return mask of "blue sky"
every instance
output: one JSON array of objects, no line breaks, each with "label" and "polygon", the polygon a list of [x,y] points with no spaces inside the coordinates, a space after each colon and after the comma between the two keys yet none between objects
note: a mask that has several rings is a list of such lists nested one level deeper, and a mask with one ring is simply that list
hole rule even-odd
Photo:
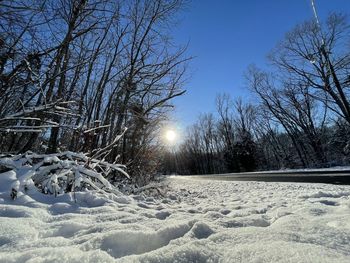
[{"label": "blue sky", "polygon": [[[286,32],[290,30],[298,23],[312,18],[312,12],[310,0],[193,0],[180,15],[180,22],[173,31],[175,42],[183,44],[189,42],[188,54],[195,57],[190,66],[191,76],[185,87],[187,91],[185,95],[174,100],[176,108],[172,118],[182,128],[195,122],[200,113],[215,111],[215,98],[216,94],[225,92],[231,94],[232,97],[241,97],[248,100],[252,97],[245,88],[245,81],[243,75],[248,66],[253,63],[261,67],[267,65],[266,55],[283,37]],[[350,0],[315,0],[320,19],[325,19],[330,12],[335,11],[350,14]]]}]

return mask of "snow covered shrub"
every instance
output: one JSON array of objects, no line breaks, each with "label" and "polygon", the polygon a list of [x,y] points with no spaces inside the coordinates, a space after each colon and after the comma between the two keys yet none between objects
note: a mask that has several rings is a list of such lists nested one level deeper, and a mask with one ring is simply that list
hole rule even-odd
[{"label": "snow covered shrub", "polygon": [[105,162],[107,161],[87,157],[84,153],[76,153],[67,151],[67,152],[52,154],[37,154],[30,152],[18,155],[9,155],[0,157],[0,166],[12,170],[16,173],[17,179],[16,184],[11,186],[13,191],[26,191],[28,186],[33,184],[42,192],[46,194],[52,194],[56,195],[69,192],[92,190],[103,191],[117,194],[121,193],[106,179],[112,174],[117,173],[129,179],[129,175],[125,171],[126,166],[118,164]]}]

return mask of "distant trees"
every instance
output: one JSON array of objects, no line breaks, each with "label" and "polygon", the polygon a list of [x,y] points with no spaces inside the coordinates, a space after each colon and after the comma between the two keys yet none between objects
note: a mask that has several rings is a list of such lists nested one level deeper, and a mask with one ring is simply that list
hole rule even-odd
[{"label": "distant trees", "polygon": [[257,151],[254,132],[255,119],[256,113],[254,106],[239,99],[233,102],[229,95],[225,94],[216,98],[218,118],[213,114],[204,114],[200,116],[198,122],[188,128],[185,140],[176,153],[177,159],[177,165],[176,170],[181,173],[194,174],[220,173],[227,172],[250,171],[255,170],[257,163]]},{"label": "distant trees", "polygon": [[[141,0],[123,1],[101,0],[25,1],[19,0],[9,1],[5,0],[0,3],[0,150],[7,152],[23,152],[29,150],[52,152],[67,150],[83,151],[92,155],[99,149],[112,144],[116,137],[128,126],[128,131],[120,142],[112,147],[104,158],[113,161],[116,157],[129,165],[131,173],[147,174],[154,168],[156,147],[155,135],[171,103],[171,99],[184,93],[182,86],[186,71],[187,58],[185,54],[186,47],[177,47],[171,42],[170,29],[175,13],[183,7],[184,0]],[[140,164],[144,169],[141,173]]]},{"label": "distant trees", "polygon": [[[331,14],[324,25],[320,25],[314,21],[306,22],[296,26],[272,51],[268,58],[272,66],[271,70],[263,70],[253,66],[249,67],[246,74],[248,88],[258,100],[253,104],[239,99],[232,101],[228,95],[221,95],[216,98],[217,116],[205,125],[198,125],[203,121],[203,117],[199,118],[199,123],[191,127],[186,139],[178,154],[185,156],[193,156],[194,160],[183,164],[182,173],[205,173],[232,172],[287,168],[326,167],[336,165],[349,164],[350,144],[349,130],[350,117],[349,91],[350,79],[350,53],[348,47],[350,39],[349,23],[345,15],[339,14]],[[203,134],[210,134],[216,143],[210,143],[211,148],[200,146],[206,145],[208,141]],[[197,169],[197,163],[201,163],[201,169]],[[204,158],[209,155],[213,158]]]},{"label": "distant trees", "polygon": [[180,168],[183,163],[187,163],[185,169],[192,173],[197,173],[201,174],[210,173],[214,173],[221,169],[222,164],[220,162],[219,153],[218,149],[222,146],[219,140],[219,135],[217,129],[215,120],[213,114],[205,114],[200,116],[198,122],[192,126],[188,128],[188,135],[185,141],[179,150],[176,154],[177,158],[177,165],[176,169],[179,171],[185,168],[184,167]]}]

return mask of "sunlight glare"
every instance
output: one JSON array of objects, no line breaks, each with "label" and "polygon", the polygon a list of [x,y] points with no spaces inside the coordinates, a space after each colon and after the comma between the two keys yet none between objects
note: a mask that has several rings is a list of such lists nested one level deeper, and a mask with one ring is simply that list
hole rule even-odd
[{"label": "sunlight glare", "polygon": [[176,135],[175,131],[171,130],[167,130],[165,134],[165,136],[166,140],[170,143],[174,143],[176,139],[177,135]]}]

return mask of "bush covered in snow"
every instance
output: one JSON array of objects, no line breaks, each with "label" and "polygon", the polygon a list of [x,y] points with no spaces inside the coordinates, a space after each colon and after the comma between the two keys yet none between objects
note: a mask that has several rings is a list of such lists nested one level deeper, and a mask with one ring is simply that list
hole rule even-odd
[{"label": "bush covered in snow", "polygon": [[37,154],[30,152],[18,155],[14,155],[0,156],[0,169],[12,170],[16,172],[17,180],[11,187],[12,198],[16,197],[18,191],[26,191],[29,185],[34,185],[42,192],[46,194],[53,194],[56,196],[63,193],[88,190],[94,190],[120,194],[116,187],[110,183],[109,179],[116,177],[116,175],[121,175],[129,179],[129,175],[125,172],[126,166],[114,163],[109,163],[103,160],[91,158],[82,153],[67,152],[52,154]]}]

